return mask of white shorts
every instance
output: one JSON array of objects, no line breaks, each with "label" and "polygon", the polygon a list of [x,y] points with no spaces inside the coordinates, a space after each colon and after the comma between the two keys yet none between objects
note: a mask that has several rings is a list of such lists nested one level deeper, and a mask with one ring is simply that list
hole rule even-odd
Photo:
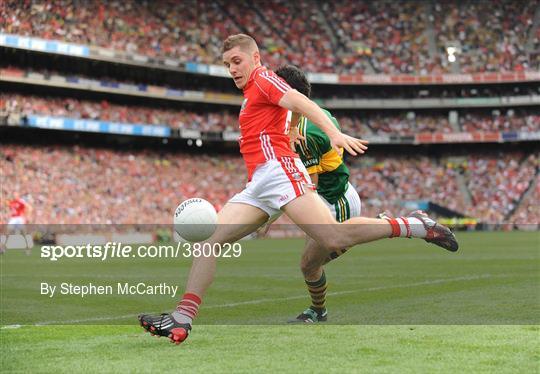
[{"label": "white shorts", "polygon": [[8,223],[8,227],[7,225],[8,230],[15,230],[22,229],[24,225],[26,222],[23,216],[16,216],[14,217],[10,217]]},{"label": "white shorts", "polygon": [[333,204],[330,203],[325,199],[321,196],[321,198],[325,204],[330,210],[338,222],[342,222],[349,219],[353,217],[357,217],[361,215],[361,201],[359,196],[355,188],[354,188],[349,181],[347,189],[343,195]]},{"label": "white shorts", "polygon": [[235,203],[244,203],[258,208],[264,211],[271,217],[281,213],[280,208],[305,193],[306,188],[311,189],[315,189],[305,167],[299,158],[285,157],[280,157],[277,159],[271,159],[260,165],[256,168],[251,181],[247,184],[245,189],[231,198],[228,202]]}]

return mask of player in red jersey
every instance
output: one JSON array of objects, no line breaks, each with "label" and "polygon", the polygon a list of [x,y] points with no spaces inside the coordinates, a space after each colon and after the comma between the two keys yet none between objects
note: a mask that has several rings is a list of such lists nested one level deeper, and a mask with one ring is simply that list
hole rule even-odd
[{"label": "player in red jersey", "polygon": [[[367,149],[366,142],[341,133],[318,105],[288,85],[285,81],[261,64],[259,50],[253,38],[243,33],[226,38],[223,48],[223,61],[238,88],[244,91],[244,100],[239,115],[240,133],[240,149],[248,170],[248,183],[243,191],[235,195],[218,214],[218,227],[207,243],[214,245],[234,242],[253,232],[274,215],[283,212],[308,235],[308,241],[316,242],[321,258],[325,259],[332,252],[375,240],[393,237],[421,238],[454,252],[459,248],[455,237],[449,229],[437,223],[425,215],[417,212],[405,217],[379,219],[362,217],[356,217],[339,224],[314,190],[306,170],[300,159],[290,148],[289,129],[289,112],[300,113],[328,134],[332,147],[341,154],[343,148],[352,155],[362,154]],[[148,331],[156,335],[169,337],[172,342],[179,344],[187,338],[205,292],[212,282],[216,269],[216,258],[201,256],[193,260],[184,295],[174,312],[157,315],[139,315],[139,322]]]},{"label": "player in red jersey", "polygon": [[23,199],[17,196],[13,200],[7,201],[10,209],[10,218],[7,225],[11,225],[15,228],[26,223],[25,215],[31,213],[31,206]]},{"label": "player in red jersey", "polygon": [[[20,234],[25,237],[26,247],[27,254],[30,254],[31,246],[28,242],[24,233],[24,226],[26,223],[26,217],[31,214],[32,208],[30,204],[19,196],[15,194],[14,199],[7,201],[10,211],[10,217],[7,226],[7,230],[8,234]],[[6,248],[6,244],[3,240],[0,244],[0,252],[4,252]],[[7,237],[5,237],[6,243],[7,241]]]}]

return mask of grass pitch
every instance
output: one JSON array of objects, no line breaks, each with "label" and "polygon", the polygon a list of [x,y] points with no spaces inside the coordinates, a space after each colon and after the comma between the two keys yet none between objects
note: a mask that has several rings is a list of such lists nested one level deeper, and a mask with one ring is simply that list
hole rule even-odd
[{"label": "grass pitch", "polygon": [[421,241],[393,239],[356,247],[326,268],[330,289],[328,300],[330,325],[292,326],[283,323],[309,305],[298,264],[302,240],[262,240],[242,242],[244,254],[238,259],[220,259],[216,280],[206,297],[192,334],[186,343],[175,347],[165,339],[152,338],[136,325],[136,314],[172,310],[177,299],[166,296],[88,296],[83,299],[68,295],[49,298],[39,295],[39,282],[108,283],[119,281],[159,283],[163,281],[183,285],[190,264],[187,259],[145,259],[98,261],[90,259],[71,259],[51,263],[39,258],[38,248],[29,256],[13,251],[1,256],[1,331],[2,360],[0,369],[4,372],[122,372],[204,371],[265,372],[279,370],[301,372],[325,371],[344,372],[432,372],[436,371],[513,372],[538,372],[540,359],[539,305],[540,267],[539,233],[459,233],[461,251],[453,255]]}]

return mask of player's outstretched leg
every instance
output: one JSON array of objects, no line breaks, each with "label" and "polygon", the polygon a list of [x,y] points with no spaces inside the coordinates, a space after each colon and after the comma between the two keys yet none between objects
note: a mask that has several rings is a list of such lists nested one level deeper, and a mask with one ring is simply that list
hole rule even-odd
[{"label": "player's outstretched leg", "polygon": [[[191,329],[192,323],[198,312],[199,306],[202,302],[202,298],[213,280],[216,269],[217,258],[211,253],[210,257],[202,256],[194,258],[188,279],[185,292],[175,311],[158,315],[147,315],[143,314],[139,316],[139,324],[153,335],[169,337],[173,343],[179,344],[188,338]],[[239,240],[257,229],[268,220],[268,214],[256,207],[242,203],[228,203],[218,214],[218,224],[215,232],[207,242],[211,244],[220,243],[232,243]]]},{"label": "player's outstretched leg", "polygon": [[354,217],[342,223],[338,224],[319,197],[307,190],[305,194],[286,205],[283,210],[299,227],[328,251],[331,252],[380,239],[396,237],[420,238],[453,252],[458,251],[458,243],[453,233],[446,227],[436,222],[423,213],[416,211],[405,217],[384,219],[361,217]]},{"label": "player's outstretched leg", "polygon": [[[449,251],[454,252],[458,250],[459,246],[455,236],[449,228],[438,223],[432,219],[424,212],[419,209],[408,214],[405,218],[417,218],[422,224],[426,232],[424,239],[426,242],[435,244]],[[377,218],[384,219],[390,222],[395,222],[394,225],[399,223],[389,211],[384,211],[377,216]]]},{"label": "player's outstretched leg", "polygon": [[408,218],[415,218],[421,221],[426,231],[426,235],[424,239],[427,243],[432,243],[445,249],[449,251],[454,252],[458,250],[459,246],[455,236],[451,230],[447,227],[438,223],[434,220],[429,217],[426,213],[420,210],[415,211],[407,215]]},{"label": "player's outstretched leg", "polygon": [[179,344],[187,338],[191,329],[191,323],[180,323],[175,320],[171,314],[164,313],[159,315],[150,315],[142,314],[138,316],[140,324],[145,330],[153,335],[168,337],[172,343]]},{"label": "player's outstretched leg", "polygon": [[159,315],[139,315],[139,322],[142,327],[153,335],[169,337],[174,344],[179,344],[188,338],[192,323],[198,312],[199,306],[202,301],[197,295],[190,293],[185,293],[182,299],[178,304],[176,310],[172,313],[163,313]]}]

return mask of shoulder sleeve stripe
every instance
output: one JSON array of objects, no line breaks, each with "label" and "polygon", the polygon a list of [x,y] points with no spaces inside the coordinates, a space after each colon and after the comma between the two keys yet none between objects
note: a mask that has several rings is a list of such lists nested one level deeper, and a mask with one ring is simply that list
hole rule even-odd
[{"label": "shoulder sleeve stripe", "polygon": [[261,73],[259,75],[268,81],[272,84],[279,90],[284,93],[288,91],[291,88],[285,83],[281,82],[278,78],[270,76],[265,72]]},{"label": "shoulder sleeve stripe", "polygon": [[269,77],[264,77],[273,84],[283,92],[285,92],[289,90],[290,88],[284,83],[275,77],[267,76]]},{"label": "shoulder sleeve stripe", "polygon": [[291,88],[289,84],[287,83],[282,79],[276,76],[269,76],[270,80],[271,79],[281,86],[286,90],[290,90]]}]

